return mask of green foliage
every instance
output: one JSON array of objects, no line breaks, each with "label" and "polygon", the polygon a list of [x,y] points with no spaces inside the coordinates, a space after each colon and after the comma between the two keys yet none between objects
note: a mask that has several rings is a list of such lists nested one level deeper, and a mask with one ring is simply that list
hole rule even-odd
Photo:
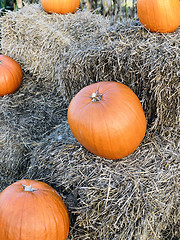
[{"label": "green foliage", "polygon": [[0,10],[2,11],[7,9],[8,10],[14,10],[16,6],[16,0],[0,0]]},{"label": "green foliage", "polygon": [[6,0],[0,0],[0,9],[5,9],[6,7]]}]

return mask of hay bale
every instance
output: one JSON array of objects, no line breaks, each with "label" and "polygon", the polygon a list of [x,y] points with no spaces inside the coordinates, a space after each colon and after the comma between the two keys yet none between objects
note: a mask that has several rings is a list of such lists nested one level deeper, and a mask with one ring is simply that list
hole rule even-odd
[{"label": "hay bale", "polygon": [[174,134],[174,138],[178,139],[178,135],[177,131],[179,123],[177,108],[178,108],[180,61],[180,29],[171,34],[165,34],[151,33],[147,31],[136,21],[125,21],[107,29],[107,33],[103,33],[97,44],[97,36],[92,31],[93,42],[88,41],[89,45],[82,40],[72,47],[69,51],[69,55],[65,57],[63,62],[57,68],[57,72],[60,83],[64,85],[64,97],[70,101],[75,94],[82,88],[87,85],[99,81],[115,81],[124,83],[132,89],[138,96],[143,106],[148,123],[148,127],[151,128],[152,135],[157,131],[165,136],[171,138]]},{"label": "hay bale", "polygon": [[144,29],[138,20],[135,21],[127,20],[112,26],[110,20],[99,15],[85,11],[79,11],[74,14],[61,15],[53,14],[48,14],[42,10],[41,5],[35,4],[24,7],[20,11],[7,13],[3,19],[2,30],[3,34],[2,39],[2,52],[12,57],[20,63],[24,69],[29,71],[38,77],[44,77],[50,80],[54,79],[59,82],[59,89],[64,97],[65,101],[69,103],[73,96],[83,87],[94,82],[101,81],[115,81],[122,82],[131,88],[137,95],[142,103],[151,133],[153,134],[157,131],[170,139],[173,137],[177,139],[178,117],[177,111],[178,105],[178,96],[179,60],[180,30],[178,29],[173,33],[167,34],[151,33]]},{"label": "hay bale", "polygon": [[2,30],[2,47],[3,53],[9,55],[20,63],[25,71],[29,71],[39,77],[44,78],[49,78],[50,80],[55,77],[55,66],[57,62],[61,62],[64,56],[72,45],[84,37],[84,29],[87,35],[92,31],[97,32],[102,32],[106,27],[108,23],[100,16],[98,17],[86,11],[80,11],[75,14],[59,15],[61,14],[49,14],[44,11],[40,4],[32,4],[24,7],[20,10],[6,14],[3,19]]},{"label": "hay bale", "polygon": [[22,85],[16,93],[9,95],[0,98],[0,122],[2,122],[2,126],[8,124],[15,128],[20,132],[24,142],[27,145],[33,145],[33,141],[34,142],[38,141],[46,135],[48,135],[50,130],[60,124],[63,119],[66,119],[67,106],[64,102],[63,97],[59,93],[57,89],[57,84],[54,80],[50,81],[45,79],[38,79],[35,77],[33,77],[29,74],[24,72],[23,81]]},{"label": "hay bale", "polygon": [[57,92],[57,84],[53,81],[42,79],[38,79],[27,73],[24,73],[22,86],[20,88],[16,93],[9,95],[0,98],[0,170],[0,191],[13,182],[20,179],[25,172],[29,161],[29,154],[40,140],[44,138],[44,136],[49,135],[49,132],[56,128],[66,117],[67,107],[63,100],[62,96]]},{"label": "hay bale", "polygon": [[179,221],[179,182],[180,176],[179,172],[178,149],[168,142],[157,136],[151,139],[148,134],[143,142],[134,153],[120,161],[114,161],[101,158],[90,153],[75,140],[70,131],[67,121],[65,121],[45,139],[39,143],[34,150],[30,161],[30,165],[25,177],[42,180],[56,188],[62,195],[70,213],[73,214],[73,224],[71,223],[69,239],[77,239],[81,240],[92,239],[114,240],[118,239],[125,240],[142,239],[155,240],[153,239],[170,240],[175,239],[180,236]]}]

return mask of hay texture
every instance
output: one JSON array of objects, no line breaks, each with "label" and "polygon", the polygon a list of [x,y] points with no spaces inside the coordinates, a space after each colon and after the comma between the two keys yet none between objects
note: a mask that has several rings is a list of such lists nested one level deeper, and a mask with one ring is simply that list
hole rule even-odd
[{"label": "hay texture", "polygon": [[57,84],[53,83],[48,80],[35,78],[29,74],[24,72],[23,81],[22,85],[16,93],[9,95],[0,98],[0,182],[1,180],[0,189],[6,187],[11,183],[21,178],[23,173],[25,172],[29,162],[28,155],[33,149],[39,141],[49,134],[49,131],[51,131],[66,118],[67,107],[61,95],[58,94],[57,88]]},{"label": "hay texture", "polygon": [[[96,15],[91,14],[88,12],[79,12],[75,14],[60,15],[56,14],[48,14],[42,9],[41,5],[36,4],[27,5],[27,6],[16,12],[9,12],[3,19],[2,29],[3,35],[2,44],[3,52],[9,55],[22,64],[24,70],[29,71],[39,77],[51,79],[55,77],[55,66],[57,62],[63,61],[64,55],[68,52],[69,48],[81,39],[85,37],[84,32],[85,28],[87,36],[91,31],[98,32],[96,33],[103,31],[102,27],[104,23],[104,30],[107,26],[106,21],[105,22],[102,16],[96,19]],[[89,19],[89,13],[93,21],[92,24]]]},{"label": "hay texture", "polygon": [[59,81],[59,90],[62,94],[66,102],[69,103],[73,96],[83,87],[94,82],[103,81],[115,81],[124,83],[132,89],[138,96],[143,106],[149,126],[153,135],[157,131],[167,137],[177,139],[178,117],[177,111],[178,107],[178,101],[180,54],[180,30],[178,29],[173,33],[167,34],[151,33],[144,29],[138,21],[124,21],[112,26],[110,20],[99,15],[85,11],[79,11],[74,14],[61,15],[53,14],[48,14],[42,9],[41,5],[35,4],[27,6],[16,12],[9,12],[3,19],[2,30],[3,34],[2,41],[2,47],[3,53],[12,57],[20,63],[25,71],[29,71],[36,76],[52,80],[55,79]]},{"label": "hay texture", "polygon": [[98,157],[90,153],[77,142],[72,135],[66,120],[57,129],[50,134],[47,138],[40,142],[34,150],[30,160],[30,165],[25,177],[39,180],[47,182],[57,189],[61,193],[70,213],[71,219],[71,223],[69,239],[87,240],[115,240],[119,239],[124,240],[146,240],[144,239],[153,240],[157,239],[166,240],[171,240],[180,235],[179,226],[180,201],[179,197],[180,183],[179,181],[180,177],[178,155],[178,149],[158,137],[151,138],[147,135],[144,141],[134,153],[120,161],[112,161]]},{"label": "hay texture", "polygon": [[66,119],[67,106],[64,102],[62,96],[58,94],[57,89],[57,84],[54,82],[50,82],[44,79],[37,79],[33,77],[27,73],[24,73],[22,86],[20,88],[15,94],[7,95],[0,98],[0,113],[2,125],[4,124],[8,124],[15,127],[18,127],[20,132],[24,135],[24,143],[30,144],[34,141],[39,141],[45,135],[54,127],[60,123],[64,119]]},{"label": "hay texture", "polygon": [[0,191],[7,187],[8,185],[13,183],[15,179],[20,178],[21,178],[26,171],[27,164],[26,160],[24,160],[28,151],[22,140],[20,135],[18,133],[18,129],[16,129],[16,131],[8,125],[2,124],[1,125],[2,121],[0,121]]}]

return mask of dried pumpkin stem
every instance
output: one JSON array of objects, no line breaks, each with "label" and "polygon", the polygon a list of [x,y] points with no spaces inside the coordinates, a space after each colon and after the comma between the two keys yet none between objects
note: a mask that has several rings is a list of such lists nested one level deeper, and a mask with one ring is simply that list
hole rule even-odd
[{"label": "dried pumpkin stem", "polygon": [[102,94],[99,94],[98,90],[95,92],[91,94],[93,95],[89,96],[92,98],[92,102],[99,102],[101,100],[102,96]]},{"label": "dried pumpkin stem", "polygon": [[30,186],[22,185],[25,192],[26,191],[33,192],[37,190],[39,189],[33,188],[32,188],[31,184]]}]

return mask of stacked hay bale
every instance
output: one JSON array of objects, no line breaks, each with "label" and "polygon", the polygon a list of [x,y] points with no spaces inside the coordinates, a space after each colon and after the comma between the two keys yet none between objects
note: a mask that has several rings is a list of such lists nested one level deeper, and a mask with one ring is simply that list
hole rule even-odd
[{"label": "stacked hay bale", "polygon": [[66,117],[67,107],[63,100],[62,96],[58,94],[57,88],[57,84],[53,83],[48,80],[35,78],[29,74],[24,72],[23,81],[22,85],[16,93],[9,95],[0,98],[0,133],[1,131],[0,140],[0,176],[1,184],[0,188],[1,190],[8,186],[11,183],[22,177],[22,175],[27,169],[29,161],[28,155],[31,150],[32,152],[35,145],[45,136],[49,134],[49,131],[57,127]]},{"label": "stacked hay bale", "polygon": [[2,28],[3,35],[2,42],[2,51],[22,64],[24,70],[29,71],[38,77],[59,81],[59,89],[68,104],[73,96],[83,87],[93,82],[102,81],[115,81],[122,82],[130,87],[137,95],[141,101],[150,127],[152,127],[152,134],[157,130],[167,136],[170,133],[165,129],[170,128],[173,135],[177,135],[176,130],[178,125],[178,121],[176,113],[177,106],[179,67],[179,57],[180,31],[165,35],[147,32],[137,21],[127,21],[111,26],[110,20],[98,15],[84,11],[79,11],[75,14],[59,15],[45,13],[40,5],[34,4],[25,7],[17,12],[11,12],[4,17]]},{"label": "stacked hay bale", "polygon": [[56,63],[63,61],[64,55],[68,53],[69,48],[72,46],[82,38],[84,38],[83,34],[94,31],[97,32],[103,31],[102,26],[105,29],[108,25],[100,15],[98,20],[95,15],[91,14],[93,23],[90,22],[89,17],[89,12],[84,13],[80,12],[76,14],[61,15],[55,14],[49,14],[45,12],[39,4],[35,4],[33,5],[28,5],[17,12],[10,12],[4,17],[2,27],[3,36],[2,43],[2,48],[4,53],[9,55],[20,63],[25,71],[29,71],[38,77],[49,79],[56,78],[55,67]]},{"label": "stacked hay bale", "polygon": [[158,239],[174,239],[180,234],[179,229],[179,185],[180,173],[178,172],[179,164],[177,157],[178,150],[174,148],[173,144],[167,144],[167,142],[162,142],[159,137],[151,138],[147,135],[146,138],[140,146],[134,153],[120,161],[114,161],[100,158],[90,153],[75,141],[70,131],[67,121],[63,121],[60,128],[50,134],[47,138],[40,142],[34,150],[30,162],[30,166],[25,177],[44,181],[49,183],[61,193],[68,208],[71,214],[71,225],[69,239],[77,239],[81,240],[92,239],[97,240],[120,239],[124,240],[143,239],[147,239],[151,240]]},{"label": "stacked hay bale", "polygon": [[[178,91],[179,57],[179,29],[174,33],[165,35],[147,32],[137,21],[127,21],[111,26],[110,21],[98,15],[84,11],[80,11],[75,14],[59,15],[45,13],[39,4],[23,7],[19,12],[10,12],[3,19],[2,52],[12,57],[20,63],[24,71],[23,86],[14,94],[0,99],[0,131],[5,133],[9,129],[10,133],[2,136],[4,144],[0,149],[0,153],[3,157],[3,163],[7,160],[3,151],[8,144],[7,138],[13,142],[7,150],[8,155],[12,148],[16,152],[17,157],[11,157],[18,169],[11,178],[15,180],[19,178],[30,178],[44,181],[56,188],[62,195],[71,216],[71,222],[69,239],[113,240],[120,239],[124,240],[145,239],[152,240],[156,239],[167,240],[174,239],[180,236],[179,227],[179,191],[178,132]],[[67,106],[71,99],[82,87],[94,82],[107,80],[121,82],[127,85],[137,94],[143,106],[148,123],[147,133],[143,141],[135,152],[122,160],[112,161],[98,157],[90,153],[77,142],[72,135],[66,119]],[[6,168],[14,169],[14,165],[10,163]],[[17,147],[14,143],[18,141]]]},{"label": "stacked hay bale", "polygon": [[[170,128],[173,133],[169,138],[171,138],[174,134],[177,139],[177,132],[179,121],[177,112],[178,104],[179,74],[180,58],[180,30],[172,34],[165,35],[147,32],[142,26],[137,25],[136,21],[125,22],[109,28],[106,33],[101,36],[102,40],[98,44],[88,41],[90,47],[79,47],[88,43],[78,42],[76,47],[74,46],[64,60],[57,69],[59,79],[64,85],[64,94],[69,101],[81,88],[93,82],[102,81],[114,81],[121,82],[129,86],[137,95],[141,101],[150,127],[153,135],[156,131],[168,137]],[[96,40],[96,34],[92,33],[92,34]]]}]

